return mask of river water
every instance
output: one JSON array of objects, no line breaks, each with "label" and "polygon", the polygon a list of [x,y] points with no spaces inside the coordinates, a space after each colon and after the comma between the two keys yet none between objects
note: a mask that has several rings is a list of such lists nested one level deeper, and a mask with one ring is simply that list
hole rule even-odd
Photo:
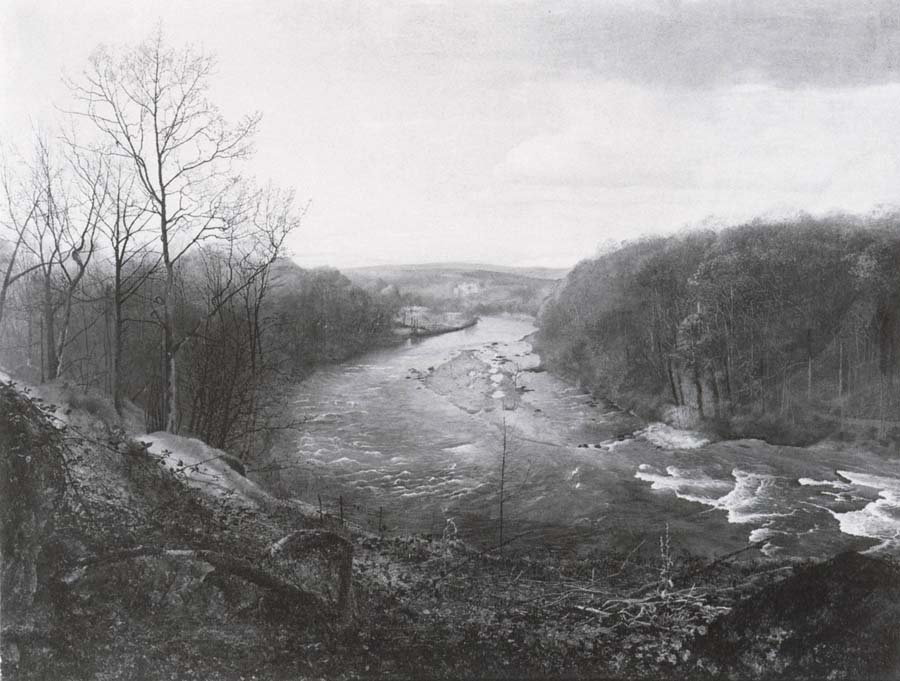
[{"label": "river water", "polygon": [[668,529],[675,547],[704,555],[720,554],[758,540],[767,556],[825,556],[848,547],[900,555],[900,462],[860,449],[823,445],[810,448],[776,447],[754,440],[707,443],[698,435],[659,424],[648,425],[546,372],[534,371],[540,360],[525,337],[536,330],[528,317],[485,317],[473,328],[367,354],[351,362],[318,371],[299,386],[293,398],[295,413],[308,420],[302,433],[281,452],[297,466],[282,472],[281,487],[335,515],[342,504],[346,519],[374,530],[455,534],[486,545],[498,541],[500,475],[505,438],[504,533],[518,549],[555,551],[576,555],[611,548],[622,552],[643,544],[650,546]]}]

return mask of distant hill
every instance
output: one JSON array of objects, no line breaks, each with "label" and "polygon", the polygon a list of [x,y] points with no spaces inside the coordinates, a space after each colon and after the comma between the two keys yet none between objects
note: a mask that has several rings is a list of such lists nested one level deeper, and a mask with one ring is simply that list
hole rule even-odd
[{"label": "distant hill", "polygon": [[352,273],[399,272],[432,271],[461,272],[480,271],[519,275],[525,277],[539,279],[556,280],[564,278],[571,268],[523,267],[519,267],[473,263],[423,263],[417,264],[371,266],[354,268],[342,270],[352,278]]},{"label": "distant hill", "polygon": [[536,313],[540,305],[566,274],[568,270],[543,268],[524,268],[462,263],[430,263],[424,264],[376,266],[347,269],[342,272],[354,283],[371,291],[400,296],[406,304],[421,304],[437,310],[462,310],[476,313],[515,312]]}]

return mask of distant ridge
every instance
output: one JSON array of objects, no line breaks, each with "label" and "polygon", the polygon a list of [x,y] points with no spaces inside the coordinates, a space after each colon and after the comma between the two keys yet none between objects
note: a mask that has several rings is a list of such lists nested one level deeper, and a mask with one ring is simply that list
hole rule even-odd
[{"label": "distant ridge", "polygon": [[467,263],[453,262],[441,263],[430,263],[405,264],[393,265],[377,265],[347,268],[342,271],[359,273],[386,271],[452,271],[456,272],[477,271],[483,271],[517,275],[532,278],[554,280],[564,278],[571,268],[527,267],[508,266],[479,263]]},{"label": "distant ridge", "polygon": [[548,295],[560,285],[560,281],[568,271],[561,269],[499,266],[476,263],[420,263],[422,264],[373,266],[346,269],[341,272],[356,285],[371,291],[383,292],[402,297],[409,304],[446,310],[465,311],[476,315],[511,312],[535,315]]}]

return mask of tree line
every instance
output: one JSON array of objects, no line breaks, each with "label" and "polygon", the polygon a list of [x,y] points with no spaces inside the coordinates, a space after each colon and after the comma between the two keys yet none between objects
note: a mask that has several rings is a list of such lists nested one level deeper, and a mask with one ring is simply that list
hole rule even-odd
[{"label": "tree line", "polygon": [[285,259],[287,239],[300,226],[307,207],[298,204],[293,191],[258,183],[242,174],[242,163],[252,155],[259,113],[230,124],[208,97],[214,58],[192,47],[170,47],[159,30],[135,47],[97,49],[80,77],[67,82],[73,100],[60,130],[36,132],[28,151],[4,148],[0,171],[0,361],[13,373],[33,381],[61,380],[108,393],[117,412],[130,400],[142,409],[147,429],[189,433],[244,454],[264,421],[276,385],[318,363],[339,359],[370,346],[390,330],[392,310],[333,271],[304,272]]},{"label": "tree line", "polygon": [[688,422],[713,421],[728,433],[799,442],[859,427],[878,438],[900,435],[894,424],[900,399],[896,377],[900,331],[900,224],[895,214],[864,219],[841,216],[822,219],[807,217],[777,222],[758,221],[718,231],[693,231],[674,236],[641,239],[579,264],[541,312],[540,337],[547,363],[613,399],[657,417],[680,415]]}]

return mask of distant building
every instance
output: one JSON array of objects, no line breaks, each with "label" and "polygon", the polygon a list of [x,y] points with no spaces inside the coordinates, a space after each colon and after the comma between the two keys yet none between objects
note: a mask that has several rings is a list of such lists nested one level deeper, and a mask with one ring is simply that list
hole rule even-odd
[{"label": "distant building", "polygon": [[481,288],[477,282],[463,282],[454,287],[454,295],[458,298],[465,298],[476,294],[480,292]]},{"label": "distant building", "polygon": [[428,308],[423,306],[406,306],[399,309],[396,320],[400,325],[416,328],[422,325],[427,321],[428,315]]}]

